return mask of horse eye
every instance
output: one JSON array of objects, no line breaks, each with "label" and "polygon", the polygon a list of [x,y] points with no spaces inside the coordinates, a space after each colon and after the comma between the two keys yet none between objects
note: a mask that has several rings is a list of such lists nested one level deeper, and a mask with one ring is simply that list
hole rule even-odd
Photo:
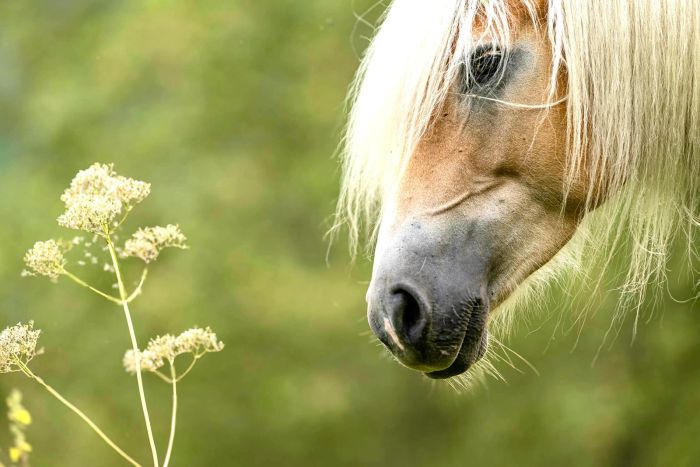
[{"label": "horse eye", "polygon": [[470,64],[468,72],[465,65],[462,66],[461,75],[461,91],[464,93],[484,86],[490,83],[501,69],[503,53],[500,49],[491,47],[481,48],[474,51],[469,60]]}]

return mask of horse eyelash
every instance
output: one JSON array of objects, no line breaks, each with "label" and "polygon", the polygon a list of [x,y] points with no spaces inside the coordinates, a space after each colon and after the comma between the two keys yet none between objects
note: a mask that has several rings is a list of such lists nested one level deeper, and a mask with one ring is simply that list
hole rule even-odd
[{"label": "horse eyelash", "polygon": [[498,73],[503,74],[503,60],[504,52],[498,47],[489,45],[479,47],[471,53],[467,59],[469,62],[469,68],[466,60],[460,64],[460,93],[465,94],[476,89],[483,88],[491,84]]}]

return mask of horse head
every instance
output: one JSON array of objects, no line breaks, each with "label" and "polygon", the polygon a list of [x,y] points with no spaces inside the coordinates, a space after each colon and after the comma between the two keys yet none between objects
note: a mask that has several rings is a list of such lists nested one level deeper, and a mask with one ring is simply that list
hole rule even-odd
[{"label": "horse head", "polygon": [[[616,63],[602,62],[611,69],[585,70],[590,51],[624,55],[624,42],[614,36],[574,40],[581,32],[564,17],[596,22],[594,11],[565,12],[558,1],[473,1],[417,2],[395,0],[366,55],[360,71],[349,128],[344,190],[340,201],[353,225],[363,211],[379,218],[372,276],[367,294],[368,318],[372,331],[401,363],[437,379],[461,374],[485,355],[489,339],[488,326],[495,311],[530,276],[566,246],[588,213],[630,185],[628,201],[650,186],[633,185],[644,178],[661,187],[648,165],[639,177],[639,155],[628,149],[642,139],[632,134],[634,124],[624,113],[624,103],[607,111],[599,97],[615,88]],[[625,99],[640,105],[639,119],[651,116],[642,85],[638,90],[620,82]],[[613,22],[616,14],[623,20],[633,14],[617,3],[609,9]],[[690,130],[682,109],[671,113]],[[642,213],[657,220],[666,215],[658,210]],[[677,88],[682,77],[671,77],[668,82]],[[603,87],[595,83],[594,77],[607,83]],[[614,134],[616,118],[621,136]],[[662,187],[655,196],[666,197]],[[661,68],[673,66],[661,61]],[[690,173],[697,172],[697,160]]]}]

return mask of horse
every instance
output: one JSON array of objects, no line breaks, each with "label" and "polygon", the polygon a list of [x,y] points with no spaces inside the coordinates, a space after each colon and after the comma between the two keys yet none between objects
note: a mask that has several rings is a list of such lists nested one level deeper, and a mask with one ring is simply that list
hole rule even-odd
[{"label": "horse", "polygon": [[401,364],[438,380],[489,368],[490,340],[522,315],[535,294],[566,275],[575,288],[588,283],[594,295],[603,293],[598,279],[589,277],[591,264],[625,263],[619,284],[618,313],[635,311],[635,329],[646,290],[664,285],[671,245],[685,245],[692,270],[698,257],[697,238],[700,214],[700,4],[696,0],[394,0],[387,8],[365,52],[349,93],[349,117],[341,149],[342,177],[335,226],[346,226],[353,255],[361,242],[374,247],[372,274],[366,296],[370,329]]}]

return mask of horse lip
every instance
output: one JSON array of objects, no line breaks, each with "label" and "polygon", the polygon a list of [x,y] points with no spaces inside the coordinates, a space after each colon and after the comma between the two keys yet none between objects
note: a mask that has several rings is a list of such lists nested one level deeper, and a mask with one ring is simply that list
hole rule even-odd
[{"label": "horse lip", "polygon": [[488,340],[488,333],[486,327],[486,320],[489,310],[488,303],[473,311],[477,312],[476,316],[471,316],[465,330],[463,339],[459,350],[454,360],[451,365],[444,369],[430,372],[424,372],[426,376],[432,379],[446,379],[466,372],[472,365],[480,360],[484,355],[486,351]]}]

